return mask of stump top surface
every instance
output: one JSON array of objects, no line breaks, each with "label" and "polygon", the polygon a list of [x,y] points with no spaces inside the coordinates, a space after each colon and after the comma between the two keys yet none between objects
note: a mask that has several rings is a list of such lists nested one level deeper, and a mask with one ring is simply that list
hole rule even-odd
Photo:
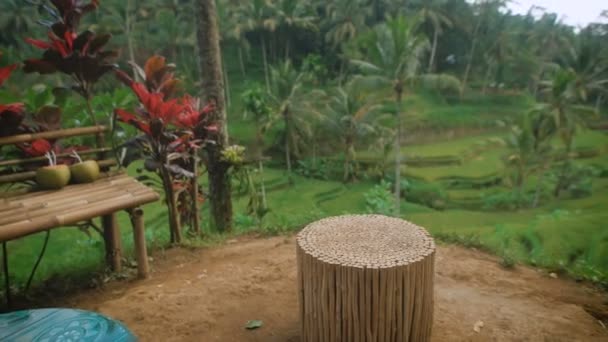
[{"label": "stump top surface", "polygon": [[378,215],[347,215],[324,219],[311,223],[300,232],[297,237],[297,243],[304,252],[318,259],[327,263],[360,268],[387,268],[407,265],[421,260],[434,252],[435,246],[433,239],[425,229],[401,219]]}]

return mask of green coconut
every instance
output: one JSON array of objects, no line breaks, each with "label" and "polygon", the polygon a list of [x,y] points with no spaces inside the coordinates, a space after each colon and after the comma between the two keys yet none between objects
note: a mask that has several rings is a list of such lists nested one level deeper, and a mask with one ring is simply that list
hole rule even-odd
[{"label": "green coconut", "polygon": [[99,166],[97,162],[93,160],[87,161],[75,164],[70,167],[72,178],[76,183],[89,183],[93,182],[98,179],[100,174],[100,170]]},{"label": "green coconut", "polygon": [[36,175],[36,181],[39,186],[45,189],[60,189],[66,186],[69,182],[71,174],[69,166],[63,165],[55,165],[51,166],[43,167],[37,170]]}]

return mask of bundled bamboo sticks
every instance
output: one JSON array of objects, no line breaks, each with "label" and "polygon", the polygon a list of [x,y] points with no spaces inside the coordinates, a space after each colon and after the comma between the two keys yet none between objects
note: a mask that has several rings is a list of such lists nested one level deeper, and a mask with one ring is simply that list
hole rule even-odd
[{"label": "bundled bamboo sticks", "polygon": [[371,341],[375,342],[394,341],[430,341],[433,315],[433,289],[435,244],[429,234],[422,228],[400,219],[376,215],[351,215],[324,219],[310,224],[297,235],[298,281],[302,340],[314,342],[332,341]]}]

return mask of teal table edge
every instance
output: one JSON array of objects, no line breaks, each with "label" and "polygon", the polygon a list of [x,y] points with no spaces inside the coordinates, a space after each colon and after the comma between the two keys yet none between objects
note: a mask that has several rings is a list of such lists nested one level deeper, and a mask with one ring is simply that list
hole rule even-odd
[{"label": "teal table edge", "polygon": [[0,314],[0,341],[29,342],[66,341],[101,342],[133,342],[138,340],[122,323],[97,313],[74,309],[37,309],[11,312],[6,314]]}]

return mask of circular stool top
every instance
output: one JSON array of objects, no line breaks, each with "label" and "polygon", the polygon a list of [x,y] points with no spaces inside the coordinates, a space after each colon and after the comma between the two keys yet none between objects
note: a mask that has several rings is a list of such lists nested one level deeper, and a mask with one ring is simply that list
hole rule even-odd
[{"label": "circular stool top", "polygon": [[70,309],[41,309],[35,310],[18,311],[0,315],[0,341],[35,341],[39,342],[54,341],[72,341],[95,342],[109,341],[116,342],[132,342],[137,341],[136,337],[132,334],[121,323],[96,313],[86,311]]},{"label": "circular stool top", "polygon": [[310,224],[301,231],[297,237],[298,244],[305,253],[326,263],[359,268],[387,268],[407,265],[421,260],[434,252],[435,246],[433,239],[425,229],[401,219],[378,215],[347,215],[323,219]]}]

